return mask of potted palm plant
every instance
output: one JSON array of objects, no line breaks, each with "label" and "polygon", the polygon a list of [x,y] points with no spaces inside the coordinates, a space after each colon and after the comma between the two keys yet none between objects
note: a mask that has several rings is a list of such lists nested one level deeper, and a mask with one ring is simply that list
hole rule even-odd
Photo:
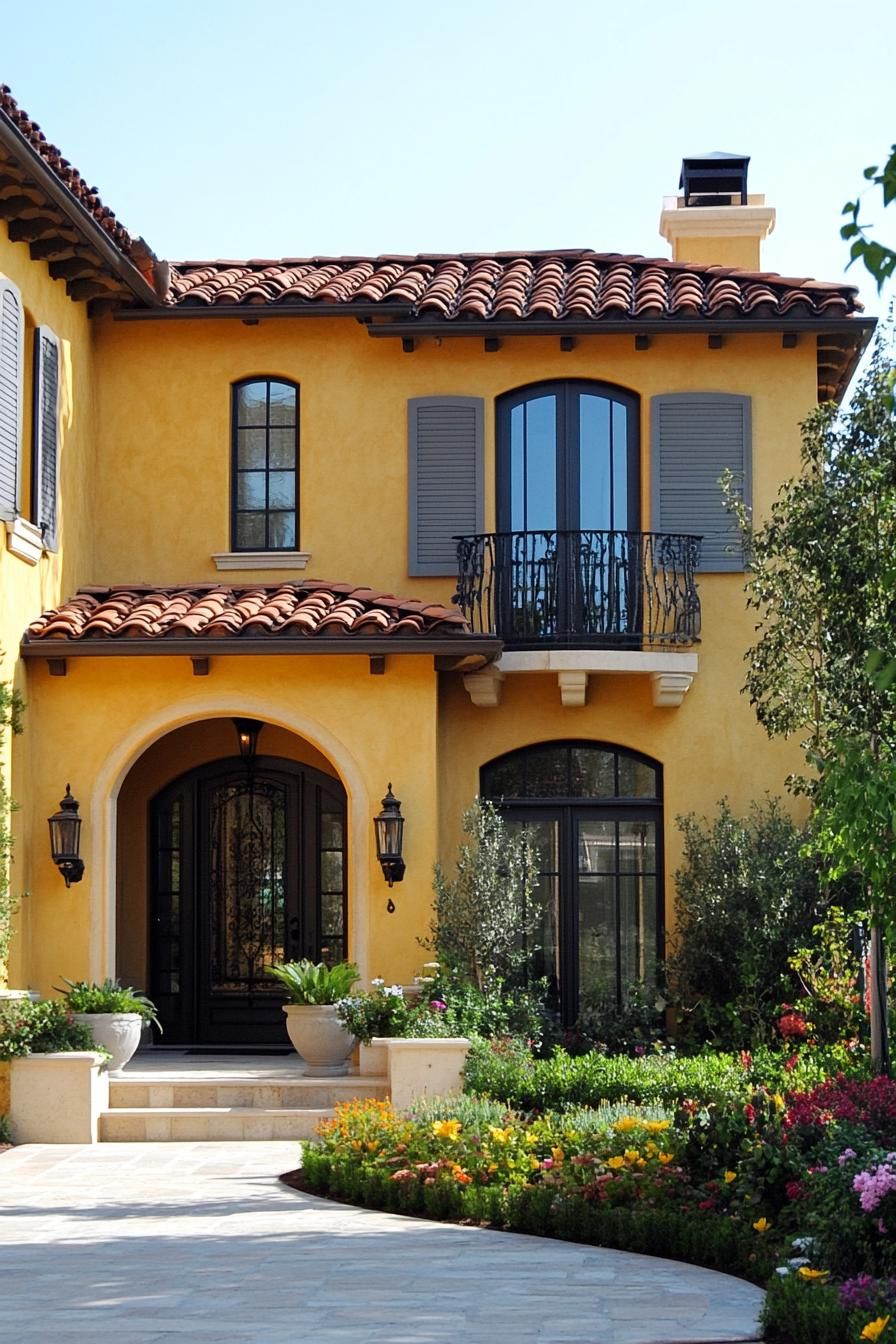
[{"label": "potted palm plant", "polygon": [[161,1030],[154,1004],[142,992],[129,987],[123,987],[108,978],[100,984],[86,981],[73,982],[63,977],[67,989],[61,990],[68,1008],[73,1014],[76,1021],[89,1027],[96,1043],[104,1048],[110,1055],[108,1066],[111,1072],[117,1072],[124,1068],[137,1049],[144,1026],[152,1023]]},{"label": "potted palm plant", "polygon": [[356,1039],[340,1022],[336,1006],[348,995],[360,973],[355,963],[341,962],[331,966],[306,959],[267,968],[269,973],[280,981],[287,993],[288,1000],[283,1006],[289,1039],[304,1061],[306,1074],[312,1076],[339,1076],[347,1073],[349,1057]]}]

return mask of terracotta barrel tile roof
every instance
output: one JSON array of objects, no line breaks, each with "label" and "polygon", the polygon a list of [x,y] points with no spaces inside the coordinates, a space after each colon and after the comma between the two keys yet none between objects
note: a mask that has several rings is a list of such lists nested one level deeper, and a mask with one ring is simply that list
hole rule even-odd
[{"label": "terracotta barrel tile roof", "polygon": [[100,640],[195,639],[199,646],[203,640],[258,638],[274,640],[361,636],[399,637],[464,636],[470,628],[458,610],[349,585],[309,580],[272,586],[235,587],[217,584],[170,588],[123,587],[82,589],[60,607],[46,612],[29,626],[25,640],[28,644]]},{"label": "terracotta barrel tile roof", "polygon": [[40,127],[15,101],[8,86],[0,83],[0,109],[40,156],[55,175],[90,214],[124,254],[130,256],[136,242],[116,217],[112,210],[103,203],[95,187],[90,187],[78,171],[46,137]]},{"label": "terracotta barrel tile roof", "polygon": [[862,311],[854,286],[726,268],[584,250],[550,252],[327,258],[237,261],[187,261],[172,266],[168,301],[169,306],[204,308],[244,305],[326,306],[344,310],[381,308],[385,315],[398,309],[402,317],[449,321],[535,321],[704,318],[845,317]]}]

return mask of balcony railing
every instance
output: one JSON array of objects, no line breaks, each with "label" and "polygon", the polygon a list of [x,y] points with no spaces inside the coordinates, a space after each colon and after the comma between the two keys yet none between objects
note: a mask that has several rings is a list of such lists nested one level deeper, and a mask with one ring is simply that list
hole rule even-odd
[{"label": "balcony railing", "polygon": [[589,530],[490,533],[458,538],[458,589],[454,599],[476,632],[498,634],[508,647],[533,648],[552,646],[591,648],[689,645],[700,640],[700,605],[695,577],[702,542],[698,536],[658,533]]}]

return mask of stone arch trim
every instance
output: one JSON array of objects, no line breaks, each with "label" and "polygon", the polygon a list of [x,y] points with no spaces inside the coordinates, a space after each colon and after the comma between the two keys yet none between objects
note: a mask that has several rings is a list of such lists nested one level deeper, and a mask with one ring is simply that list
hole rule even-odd
[{"label": "stone arch trim", "polygon": [[89,872],[89,975],[96,981],[115,974],[116,936],[117,846],[118,796],[129,771],[147,749],[170,732],[203,719],[238,716],[257,718],[305,738],[328,758],[338,774],[347,794],[350,868],[348,917],[352,959],[358,963],[362,976],[369,976],[369,954],[366,915],[368,900],[366,855],[370,847],[369,820],[375,810],[359,765],[342,740],[325,725],[289,705],[266,698],[225,692],[183,697],[144,717],[110,752],[96,776],[90,796],[89,814],[94,853]]}]

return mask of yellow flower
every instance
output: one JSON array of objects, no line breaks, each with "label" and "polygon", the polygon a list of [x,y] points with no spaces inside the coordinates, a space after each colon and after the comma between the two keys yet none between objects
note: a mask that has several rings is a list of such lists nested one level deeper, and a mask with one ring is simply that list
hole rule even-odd
[{"label": "yellow flower", "polygon": [[563,1149],[559,1147],[552,1147],[551,1154],[554,1162],[559,1164],[563,1162],[565,1154]]},{"label": "yellow flower", "polygon": [[650,1139],[645,1146],[645,1151],[648,1157],[652,1157],[656,1155],[658,1151],[657,1145]]},{"label": "yellow flower", "polygon": [[631,1116],[623,1116],[613,1124],[613,1129],[619,1133],[627,1133],[639,1127],[641,1123],[638,1118]]},{"label": "yellow flower", "polygon": [[608,1159],[607,1166],[613,1170],[617,1170],[624,1166],[624,1158],[619,1156],[615,1156]]},{"label": "yellow flower", "polygon": [[529,1147],[537,1146],[539,1142],[538,1136],[528,1129],[524,1136],[524,1143]]},{"label": "yellow flower", "polygon": [[867,1324],[862,1331],[860,1338],[864,1340],[872,1341],[872,1344],[877,1341],[889,1322],[891,1316],[887,1315],[886,1317],[880,1317]]},{"label": "yellow flower", "polygon": [[670,1153],[661,1152],[658,1158],[659,1162],[664,1166],[670,1164],[674,1159],[674,1155]]},{"label": "yellow flower", "polygon": [[724,1180],[726,1184],[730,1184],[737,1179],[737,1174],[736,1171],[726,1170],[724,1174]]},{"label": "yellow flower", "polygon": [[541,1166],[539,1159],[534,1154],[530,1154],[528,1161],[531,1170],[539,1170]]},{"label": "yellow flower", "polygon": [[636,1162],[640,1155],[639,1150],[635,1149],[626,1149],[624,1153],[624,1157],[627,1162]]},{"label": "yellow flower", "polygon": [[785,1108],[785,1104],[783,1096],[779,1092],[772,1095],[772,1100],[775,1106],[776,1110],[781,1111]]},{"label": "yellow flower", "polygon": [[454,1120],[441,1120],[432,1122],[432,1132],[435,1138],[443,1138],[453,1142],[457,1141],[459,1135],[462,1127],[461,1122]]},{"label": "yellow flower", "polygon": [[495,1126],[489,1126],[489,1132],[493,1141],[501,1145],[507,1145],[513,1136],[513,1128],[509,1126],[503,1129]]},{"label": "yellow flower", "polygon": [[653,1120],[644,1122],[643,1127],[647,1133],[659,1133],[669,1129],[671,1122],[668,1120]]},{"label": "yellow flower", "polygon": [[806,1280],[813,1281],[828,1278],[830,1271],[815,1269],[803,1266],[798,1269],[799,1275]]},{"label": "yellow flower", "polygon": [[752,1225],[754,1229],[762,1235],[771,1225],[767,1219],[763,1216],[756,1220]]}]

